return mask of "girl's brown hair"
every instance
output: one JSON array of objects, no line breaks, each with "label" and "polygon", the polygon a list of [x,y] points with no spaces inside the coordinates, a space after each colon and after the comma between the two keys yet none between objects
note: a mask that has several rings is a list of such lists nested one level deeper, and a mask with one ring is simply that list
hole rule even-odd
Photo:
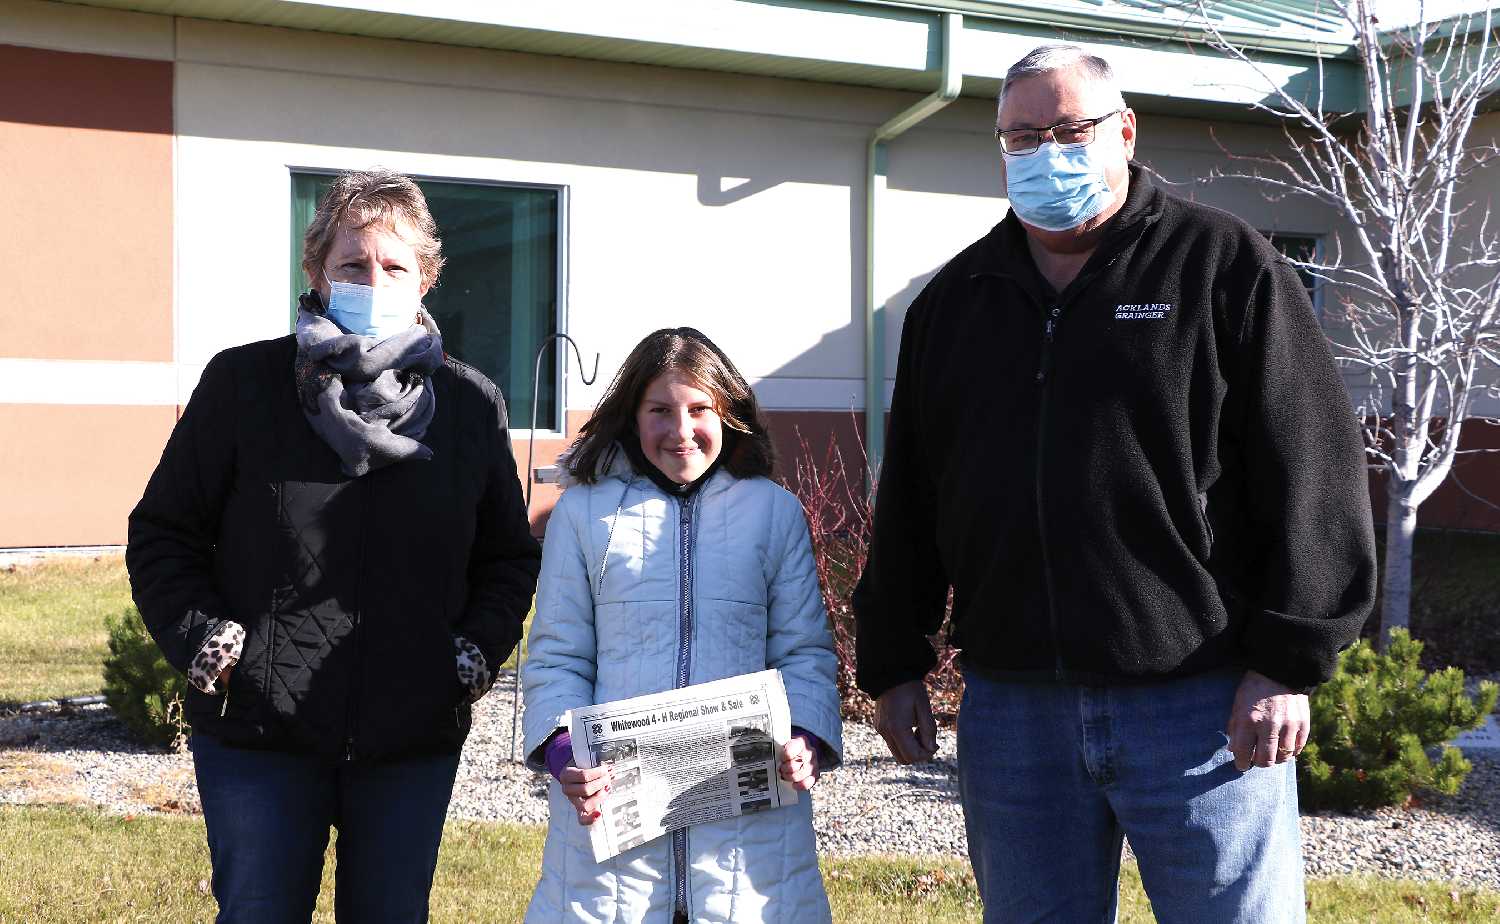
[{"label": "girl's brown hair", "polygon": [[725,442],[721,457],[723,467],[738,478],[772,475],[776,454],[753,391],[728,357],[706,336],[692,327],[663,328],[648,335],[632,350],[568,452],[566,467],[573,479],[586,484],[596,482],[600,463],[615,443],[639,439],[636,429],[636,413],[650,382],[671,369],[689,377],[713,398],[714,408],[725,428]]}]

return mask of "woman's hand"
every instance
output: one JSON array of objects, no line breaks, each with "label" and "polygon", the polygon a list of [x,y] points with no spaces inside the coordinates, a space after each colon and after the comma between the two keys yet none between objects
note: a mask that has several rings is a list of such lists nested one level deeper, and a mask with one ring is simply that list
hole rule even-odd
[{"label": "woman's hand", "polygon": [[810,790],[816,783],[818,776],[818,751],[809,745],[805,737],[797,735],[790,738],[785,748],[779,771],[780,778],[789,782],[797,789],[803,791]]},{"label": "woman's hand", "polygon": [[605,793],[610,791],[611,772],[608,764],[595,768],[583,769],[570,765],[563,769],[558,778],[564,794],[578,813],[579,824],[589,826],[601,816],[600,808]]}]

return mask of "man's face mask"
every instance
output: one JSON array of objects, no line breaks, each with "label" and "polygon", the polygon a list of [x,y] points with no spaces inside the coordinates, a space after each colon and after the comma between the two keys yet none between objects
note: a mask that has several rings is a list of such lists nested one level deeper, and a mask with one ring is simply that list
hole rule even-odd
[{"label": "man's face mask", "polygon": [[1015,155],[1005,154],[1006,184],[1011,207],[1025,223],[1047,231],[1064,231],[1077,227],[1102,212],[1110,203],[1111,191],[1102,166],[1092,155],[1096,145],[1060,147],[1055,141],[1048,141],[1029,154]]},{"label": "man's face mask", "polygon": [[326,276],[330,294],[326,312],[328,317],[347,332],[382,340],[413,325],[420,307],[419,299],[409,289],[386,287],[377,288],[360,284],[331,281]]}]

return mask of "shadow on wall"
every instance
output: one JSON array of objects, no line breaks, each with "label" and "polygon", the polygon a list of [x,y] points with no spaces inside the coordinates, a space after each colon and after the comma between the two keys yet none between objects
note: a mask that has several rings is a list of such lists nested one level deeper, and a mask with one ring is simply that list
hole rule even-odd
[{"label": "shadow on wall", "polygon": [[[863,379],[849,380],[849,406],[799,410],[774,410],[768,413],[768,424],[778,457],[776,478],[790,485],[795,484],[799,463],[826,467],[842,459],[844,476],[850,485],[865,485],[867,465]],[[911,279],[884,303],[883,312],[888,334],[885,376],[890,380],[895,374],[895,354],[907,309],[940,269],[940,265]],[[843,349],[850,338],[862,343],[864,323],[862,315],[841,329],[825,333],[815,345],[793,360],[772,372],[771,377],[805,375],[808,358]]]},{"label": "shadow on wall", "polygon": [[174,69],[170,62],[55,51],[0,45],[0,101],[0,122],[108,131],[137,132],[170,135],[173,131],[172,93]]}]

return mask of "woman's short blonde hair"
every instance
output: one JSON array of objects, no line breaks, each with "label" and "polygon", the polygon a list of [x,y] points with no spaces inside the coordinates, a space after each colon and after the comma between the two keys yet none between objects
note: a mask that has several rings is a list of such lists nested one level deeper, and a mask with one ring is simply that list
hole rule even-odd
[{"label": "woman's short blonde hair", "polygon": [[352,171],[340,175],[319,201],[315,215],[304,233],[302,267],[311,283],[320,278],[325,261],[341,226],[357,231],[373,225],[384,225],[407,239],[417,254],[423,284],[430,287],[436,283],[445,262],[436,225],[421,189],[411,178],[383,168],[364,171]]}]

